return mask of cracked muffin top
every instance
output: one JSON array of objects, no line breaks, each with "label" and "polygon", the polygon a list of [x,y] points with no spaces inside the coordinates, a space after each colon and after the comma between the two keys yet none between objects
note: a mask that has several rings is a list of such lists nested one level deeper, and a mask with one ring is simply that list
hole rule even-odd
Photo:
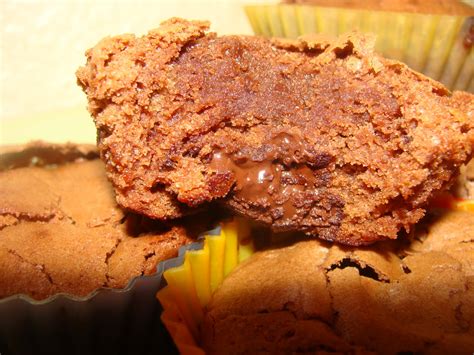
[{"label": "cracked muffin top", "polygon": [[[25,294],[39,301],[58,293],[65,293],[77,296],[84,296],[101,287],[124,288],[133,277],[154,273],[158,262],[176,256],[179,247],[193,240],[192,234],[179,222],[174,225],[154,222],[129,213],[118,207],[112,188],[106,178],[103,164],[94,148],[90,147],[85,151],[76,146],[56,146],[43,144],[31,146],[18,153],[3,154],[1,161],[1,169],[10,168],[0,172],[0,298],[18,294]],[[34,161],[41,166],[27,166]]]},{"label": "cracked muffin top", "polygon": [[375,247],[356,248],[333,245],[316,240],[305,240],[298,243],[260,252],[239,266],[225,279],[208,306],[203,329],[203,337],[206,353],[212,354],[221,353],[243,354],[248,353],[316,353],[322,352],[399,354],[404,353],[471,353],[474,348],[474,278],[474,216],[472,212],[437,210],[417,226],[411,238],[378,243]]}]

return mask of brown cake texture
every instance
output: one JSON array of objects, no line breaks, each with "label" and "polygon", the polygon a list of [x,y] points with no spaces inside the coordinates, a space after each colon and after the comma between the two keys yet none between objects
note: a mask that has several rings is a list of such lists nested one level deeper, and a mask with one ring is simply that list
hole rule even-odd
[{"label": "brown cake texture", "polygon": [[407,230],[425,214],[425,207],[432,194],[447,187],[458,173],[459,167],[471,157],[474,144],[474,96],[464,92],[450,92],[442,85],[411,70],[404,64],[383,58],[373,52],[374,37],[351,33],[334,39],[312,36],[293,41],[244,36],[219,36],[208,32],[208,23],[174,18],[144,36],[125,35],[104,39],[87,52],[87,64],[78,70],[77,77],[89,100],[89,108],[98,130],[98,147],[121,206],[154,218],[165,219],[177,217],[204,203],[216,201],[243,215],[270,226],[276,231],[301,231],[324,239],[352,245],[362,245],[397,236],[400,229]]},{"label": "brown cake texture", "polygon": [[89,147],[85,150],[75,145],[49,145],[43,143],[25,147],[15,152],[10,151],[0,157],[2,169],[9,168],[0,172],[0,298],[21,294],[27,295],[36,300],[42,300],[59,293],[64,293],[76,296],[85,296],[99,288],[124,288],[134,277],[154,273],[159,262],[177,255],[179,247],[192,241],[199,230],[187,230],[182,222],[169,225],[153,222],[126,212],[117,205],[112,187],[106,178],[104,166],[95,148]]},{"label": "brown cake texture", "polygon": [[350,248],[313,240],[301,241],[293,245],[278,247],[257,253],[236,268],[224,281],[214,294],[206,310],[202,331],[202,342],[207,354],[293,354],[298,353],[325,354],[329,353],[350,354],[471,354],[474,346],[474,213],[461,211],[438,211],[418,225],[412,239],[380,242],[370,247]]}]

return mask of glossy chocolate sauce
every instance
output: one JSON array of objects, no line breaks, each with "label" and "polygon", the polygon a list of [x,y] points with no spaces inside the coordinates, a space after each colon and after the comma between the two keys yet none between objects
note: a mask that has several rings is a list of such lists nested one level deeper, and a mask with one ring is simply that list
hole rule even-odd
[{"label": "glossy chocolate sauce", "polygon": [[287,133],[279,133],[261,146],[257,153],[252,156],[246,153],[246,148],[232,154],[219,150],[214,153],[209,167],[219,175],[231,174],[235,182],[233,192],[234,197],[251,205],[260,207],[272,211],[272,216],[274,220],[295,218],[307,191],[312,191],[317,187],[324,185],[324,178],[305,163],[313,161],[313,168],[319,169],[326,166],[330,161],[329,156],[320,153],[316,162],[308,157],[315,156],[305,148],[302,139]]}]

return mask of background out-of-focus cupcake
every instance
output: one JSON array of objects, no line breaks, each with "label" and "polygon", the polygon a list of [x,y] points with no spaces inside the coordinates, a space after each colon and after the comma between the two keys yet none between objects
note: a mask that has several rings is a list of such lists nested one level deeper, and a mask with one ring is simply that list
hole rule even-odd
[{"label": "background out-of-focus cupcake", "polygon": [[322,33],[335,36],[353,30],[377,34],[376,50],[386,56],[406,63],[413,69],[421,72],[441,82],[451,89],[474,92],[474,52],[472,48],[474,40],[474,2],[469,0],[465,2],[454,0],[425,1],[419,0],[370,0],[366,1],[344,0],[290,0],[279,3],[271,3],[246,6],[246,12],[255,33],[259,35],[294,38],[311,33]]}]

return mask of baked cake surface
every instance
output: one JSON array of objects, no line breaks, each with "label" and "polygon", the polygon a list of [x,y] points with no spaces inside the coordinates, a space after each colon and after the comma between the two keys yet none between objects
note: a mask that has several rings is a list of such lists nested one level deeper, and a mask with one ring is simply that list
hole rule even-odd
[{"label": "baked cake surface", "polygon": [[18,167],[0,172],[0,298],[23,293],[39,301],[58,293],[66,293],[77,296],[84,296],[101,287],[124,288],[133,277],[155,273],[157,262],[176,256],[179,247],[192,241],[198,230],[190,231],[181,224],[165,225],[150,221],[147,226],[140,217],[126,212],[117,205],[112,187],[105,176],[104,164],[96,156],[78,154],[75,159],[67,160],[61,146],[42,147],[36,152],[44,155],[45,150],[50,150],[47,159],[53,158],[55,165]]},{"label": "baked cake surface", "polygon": [[418,226],[412,239],[381,242],[369,248],[352,248],[333,245],[315,240],[302,241],[298,243],[257,253],[235,269],[215,292],[206,312],[202,335],[202,341],[207,354],[230,354],[348,353],[398,354],[407,352],[429,354],[470,354],[474,348],[474,278],[474,213],[458,211],[438,212]]},{"label": "baked cake surface", "polygon": [[217,200],[240,214],[253,218],[279,231],[298,231],[347,244],[360,245],[395,237],[401,228],[408,229],[424,215],[426,203],[433,193],[446,187],[457,173],[459,166],[471,158],[474,141],[474,96],[464,92],[451,93],[442,85],[409,69],[404,64],[383,58],[373,52],[374,38],[353,33],[333,40],[319,37],[306,37],[296,41],[267,39],[248,36],[218,36],[207,32],[208,22],[171,19],[142,37],[126,35],[104,39],[87,52],[87,64],[77,71],[78,81],[88,96],[89,108],[98,129],[98,145],[120,205],[155,218],[174,218],[205,202]]}]

